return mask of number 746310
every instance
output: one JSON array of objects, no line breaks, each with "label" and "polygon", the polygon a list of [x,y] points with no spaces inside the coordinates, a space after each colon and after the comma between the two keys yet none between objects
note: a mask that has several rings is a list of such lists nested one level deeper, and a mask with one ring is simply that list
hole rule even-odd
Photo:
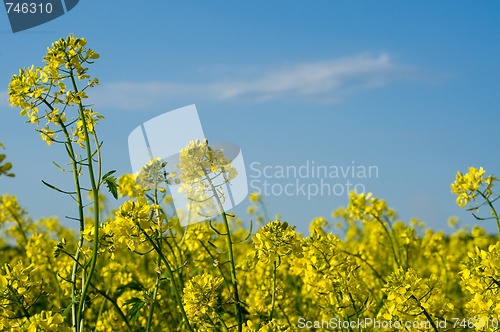
[{"label": "number 746310", "polygon": [[44,14],[42,13],[50,14],[53,9],[52,3],[37,3],[33,2],[29,3],[28,2],[20,3],[11,3],[7,2],[6,5],[7,13],[10,14],[11,12],[21,14]]}]

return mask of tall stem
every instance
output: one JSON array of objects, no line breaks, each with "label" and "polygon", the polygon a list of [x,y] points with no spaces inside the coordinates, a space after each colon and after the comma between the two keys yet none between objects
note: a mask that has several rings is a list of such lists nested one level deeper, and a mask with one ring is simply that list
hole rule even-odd
[{"label": "tall stem", "polygon": [[[152,322],[157,295],[159,287],[160,278],[160,274],[158,274],[156,278],[154,291],[153,292],[153,297],[152,302],[150,306],[147,321],[146,332],[148,332],[151,330]],[[157,266],[159,267],[161,263],[161,259],[159,257],[158,260],[158,264]]]},{"label": "tall stem", "polygon": [[[77,316],[78,324],[80,324],[80,331],[83,331],[83,316],[84,306],[91,280],[95,270],[97,260],[99,239],[99,193],[98,184],[96,181],[93,166],[93,156],[90,145],[91,141],[90,140],[85,113],[81,100],[78,103],[79,117],[82,122],[83,130],[85,141],[85,148],[87,156],[87,165],[93,197],[94,221],[94,244],[90,264],[90,268],[87,275],[86,274],[78,309]],[[70,76],[74,92],[77,93],[79,92],[75,79],[73,69],[71,69]],[[96,141],[96,149],[99,149],[99,145]],[[98,164],[100,164],[101,160],[97,160]]]},{"label": "tall stem", "polygon": [[[72,315],[72,327],[74,332],[78,332],[79,323],[78,322],[77,308],[76,287],[76,282],[80,252],[83,245],[84,237],[83,239],[84,223],[84,215],[82,195],[79,177],[78,165],[77,162],[76,155],[73,148],[71,137],[68,131],[66,124],[59,118],[58,122],[61,127],[65,137],[65,146],[71,160],[71,164],[76,195],[76,201],[78,205],[79,235],[79,239],[74,257],[75,257],[71,275]],[[52,112],[55,109],[44,99],[44,103]]]},{"label": "tall stem", "polygon": [[[156,302],[157,295],[159,287],[160,279],[160,273],[159,271],[161,267],[161,259],[158,254],[157,263],[157,269],[158,269],[153,293],[152,302],[150,306],[147,321],[146,332],[149,332],[151,329],[152,321],[154,313],[154,309]],[[161,220],[159,217],[159,213],[158,208],[155,208],[155,216],[154,216],[158,223],[158,231],[157,236],[158,240],[158,246],[161,250],[162,246],[161,242],[162,236],[161,228],[162,230],[161,224]],[[154,200],[154,204],[158,207],[158,198],[157,183],[155,183]]]},{"label": "tall stem", "polygon": [[276,283],[277,279],[276,275],[277,271],[277,264],[275,260],[273,263],[273,276],[272,274],[273,280],[272,297],[270,314],[269,317],[269,321],[271,321],[272,320],[274,315],[274,311],[276,299]]},{"label": "tall stem", "polygon": [[144,229],[141,228],[139,224],[137,226],[145,236],[148,241],[153,247],[158,254],[161,260],[163,261],[167,268],[167,272],[168,278],[172,281],[174,292],[175,297],[179,306],[182,315],[190,332],[194,332],[194,331],[190,324],[182,302],[182,298],[180,293],[181,293],[176,282],[174,273],[171,267],[169,262],[163,254],[161,250],[154,241],[147,233]]},{"label": "tall stem", "polygon": [[243,327],[243,319],[241,303],[239,296],[235,262],[233,249],[233,245],[230,228],[228,222],[227,215],[224,210],[222,203],[219,197],[216,189],[206,170],[202,166],[205,176],[209,183],[213,194],[217,202],[223,220],[228,251],[230,266],[231,280],[233,291],[233,297],[235,304],[236,313],[238,324],[238,331],[241,332]]},{"label": "tall stem", "polygon": [[[389,231],[383,221],[379,218],[375,216],[373,217],[380,223],[386,234],[390,242],[391,247],[395,262],[398,267],[401,267],[401,264],[396,253],[396,249],[395,248],[393,239]],[[399,249],[398,247],[398,251],[399,253]]]},{"label": "tall stem", "polygon": [[231,280],[233,289],[233,293],[236,310],[238,325],[238,331],[240,332],[242,331],[243,323],[241,303],[240,301],[238,289],[238,283],[237,279],[235,263],[233,249],[233,245],[231,237],[230,229],[226,213],[222,212],[222,218],[223,218],[226,235],[230,265],[231,269],[230,274],[231,272]]}]

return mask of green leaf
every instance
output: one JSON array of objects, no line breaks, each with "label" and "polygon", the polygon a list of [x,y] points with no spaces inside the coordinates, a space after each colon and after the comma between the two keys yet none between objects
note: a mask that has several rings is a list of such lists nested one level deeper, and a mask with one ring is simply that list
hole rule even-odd
[{"label": "green leaf", "polygon": [[130,322],[134,322],[138,320],[140,310],[144,307],[145,303],[142,299],[134,297],[127,300],[124,304],[126,306],[131,306],[126,315]]},{"label": "green leaf", "polygon": [[108,177],[116,172],[116,170],[112,170],[110,171],[105,174],[104,174],[102,178],[104,179],[104,178]]},{"label": "green leaf", "polygon": [[105,183],[109,191],[113,196],[116,199],[118,199],[118,191],[117,178],[111,175],[116,172],[116,170],[112,170],[105,174],[102,178],[102,182]]},{"label": "green leaf", "polygon": [[71,312],[72,306],[71,302],[64,310],[62,314],[64,316],[68,316]]},{"label": "green leaf", "polygon": [[1,163],[4,161],[6,156],[3,154],[1,154],[0,157],[0,175],[4,175],[9,177],[13,177],[16,176],[12,173],[8,173],[10,172],[8,171],[12,169],[12,165],[10,162],[6,162],[6,163],[2,165]]},{"label": "green leaf", "polygon": [[59,169],[63,172],[67,172],[64,168],[55,162],[53,160],[53,164]]},{"label": "green leaf", "polygon": [[12,164],[9,162],[6,163],[0,167],[0,169],[2,172],[6,172],[10,170],[12,168]]},{"label": "green leaf", "polygon": [[44,184],[50,188],[61,193],[72,195],[72,194],[76,194],[76,192],[70,192],[62,190],[48,183],[43,180],[41,180],[43,184]]}]

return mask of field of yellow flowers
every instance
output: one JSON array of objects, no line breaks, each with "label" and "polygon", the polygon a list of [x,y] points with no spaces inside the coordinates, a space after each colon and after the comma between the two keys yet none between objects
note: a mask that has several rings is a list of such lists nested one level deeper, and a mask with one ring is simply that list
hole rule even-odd
[{"label": "field of yellow flowers", "polygon": [[[450,235],[429,229],[420,221],[401,222],[385,201],[370,194],[350,193],[348,205],[332,212],[346,236],[342,238],[334,234],[327,219],[320,217],[311,221],[309,237],[301,234],[285,221],[269,220],[262,197],[255,193],[249,195],[249,215],[242,219],[223,210],[220,196],[223,189],[214,184],[210,175],[223,176],[227,184],[236,173],[222,151],[212,149],[207,142],[194,141],[181,152],[177,173],[166,173],[163,161],[153,160],[138,174],[115,175],[114,171],[101,170],[101,147],[96,128],[103,117],[84,103],[89,92],[100,80],[91,76],[89,68],[100,56],[87,46],[86,39],[70,36],[52,43],[43,60],[45,66],[24,68],[12,78],[9,88],[9,101],[35,128],[47,144],[64,148],[68,156],[68,172],[74,182],[74,190],[63,190],[45,182],[48,187],[70,197],[61,197],[75,202],[75,230],[65,227],[55,218],[33,220],[15,196],[0,192],[0,331],[294,331],[301,330],[334,331],[428,331],[467,330],[500,331],[500,244],[497,236],[488,234],[481,228],[459,229]],[[480,168],[470,167],[465,174],[458,172],[451,189],[457,196],[457,205],[469,209],[475,219],[500,224],[495,205],[498,195],[493,191],[497,179]],[[195,207],[201,215],[205,209],[217,210],[219,217],[182,227],[172,210],[166,184],[180,183],[188,198],[195,202],[211,202]],[[0,178],[4,181],[16,171],[5,154],[0,154]],[[127,199],[116,211],[107,214],[105,192]]]}]

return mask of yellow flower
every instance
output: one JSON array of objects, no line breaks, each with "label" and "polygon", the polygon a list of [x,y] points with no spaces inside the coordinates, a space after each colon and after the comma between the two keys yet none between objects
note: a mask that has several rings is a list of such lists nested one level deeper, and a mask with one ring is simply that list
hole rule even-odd
[{"label": "yellow flower", "polygon": [[249,198],[250,202],[255,202],[253,203],[260,201],[261,197],[261,195],[260,194],[256,192],[253,192],[249,194]]},{"label": "yellow flower", "polygon": [[135,174],[124,174],[118,178],[118,192],[121,198],[125,196],[132,198],[136,198],[144,196],[145,189],[137,183]]},{"label": "yellow flower", "polygon": [[309,228],[310,234],[326,235],[325,229],[329,227],[330,227],[330,223],[323,217],[319,217],[314,219],[311,223]]},{"label": "yellow flower", "polygon": [[153,212],[160,207],[153,205],[149,205],[145,197],[141,197],[136,200],[130,200],[124,203],[115,214],[115,217],[107,222],[104,227],[104,233],[111,237],[115,243],[124,244],[131,250],[135,250],[141,245],[147,241],[144,232],[150,236],[152,236],[154,231],[163,232],[159,229],[160,225],[158,220],[153,219]]},{"label": "yellow flower", "polygon": [[270,222],[259,230],[253,238],[256,255],[261,262],[277,261],[282,257],[292,255],[298,257],[302,257],[302,250],[295,231],[295,227],[290,227],[288,223],[277,220]]},{"label": "yellow flower", "polygon": [[[451,184],[451,191],[457,195],[456,203],[461,207],[464,208],[469,202],[474,201],[478,194],[489,197],[492,193],[493,182],[499,180],[491,175],[486,177],[485,176],[485,170],[481,167],[478,169],[473,167],[469,167],[468,172],[464,176],[461,172],[457,172],[455,182]],[[481,186],[484,186],[484,190],[480,192]]]},{"label": "yellow flower", "polygon": [[64,318],[61,314],[57,313],[53,313],[52,311],[48,311],[42,310],[40,313],[30,317],[30,324],[28,328],[28,332],[35,332],[39,331],[48,332],[54,331],[55,332],[69,332],[72,330],[68,327],[64,325]]},{"label": "yellow flower", "polygon": [[354,191],[349,193],[349,203],[346,209],[341,208],[333,212],[333,217],[341,217],[345,218],[349,221],[359,221],[381,220],[385,217],[394,217],[395,213],[394,210],[388,208],[386,201],[372,196],[372,193],[365,194],[365,193],[358,194]]},{"label": "yellow flower", "polygon": [[223,278],[214,276],[210,274],[205,273],[202,275],[195,276],[186,283],[184,290],[183,301],[188,318],[194,322],[199,322],[208,321],[216,317],[215,312],[218,306],[218,289],[223,281]]},{"label": "yellow flower", "polygon": [[[87,98],[86,89],[98,85],[98,79],[89,77],[86,65],[99,57],[94,50],[85,48],[86,42],[84,38],[76,38],[72,34],[66,38],[58,40],[49,47],[43,59],[46,65],[42,68],[33,66],[19,70],[19,74],[12,76],[8,89],[9,100],[12,107],[19,107],[21,116],[26,116],[29,122],[39,127],[42,120],[46,121],[41,132],[42,138],[49,146],[54,140],[54,130],[51,125],[61,126],[69,131],[73,139],[82,147],[85,140],[84,133],[84,122],[87,130],[90,134],[94,134],[94,126],[103,117],[84,107],[84,121],[77,110],[70,123],[66,124],[67,118],[64,111],[75,105],[83,106],[81,101]],[[76,82],[89,79],[85,86],[75,87]],[[67,89],[65,80],[71,80],[70,85],[72,89]],[[58,104],[62,105],[59,109]]]},{"label": "yellow flower", "polygon": [[180,171],[179,177],[182,183],[188,185],[192,186],[198,191],[205,191],[209,189],[210,183],[207,182],[207,176],[212,172],[214,176],[220,173],[225,178],[225,182],[231,181],[237,174],[236,170],[231,167],[232,162],[225,158],[222,150],[215,150],[211,148],[206,140],[202,143],[198,139],[190,142],[188,146],[180,150],[179,163],[178,167]]},{"label": "yellow flower", "polygon": [[283,324],[279,321],[278,321],[274,319],[269,322],[261,327],[257,332],[292,332],[292,329]]},{"label": "yellow flower", "polygon": [[210,218],[220,214],[221,212],[219,203],[223,204],[228,197],[224,188],[226,184],[230,184],[231,180],[237,176],[237,171],[232,166],[232,161],[228,160],[223,154],[222,149],[214,149],[209,146],[206,140],[202,143],[198,139],[190,142],[188,146],[184,148],[180,151],[178,168],[179,170],[178,178],[180,182],[179,192],[183,192],[187,202],[187,215],[196,220]]}]

